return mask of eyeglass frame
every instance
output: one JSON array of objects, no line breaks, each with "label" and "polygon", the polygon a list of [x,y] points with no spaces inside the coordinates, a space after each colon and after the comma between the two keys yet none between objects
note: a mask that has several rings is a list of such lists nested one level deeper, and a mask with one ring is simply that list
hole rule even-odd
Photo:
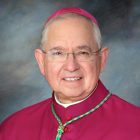
[{"label": "eyeglass frame", "polygon": [[[67,59],[70,53],[71,54],[72,54],[74,58],[77,58],[78,51],[76,54],[76,52],[72,52],[68,53],[70,52],[65,52],[64,55],[65,60],[63,61],[56,61],[59,62],[65,62]],[[90,52],[90,55],[95,54],[97,54],[101,52],[102,48],[102,45],[98,50],[94,52]],[[49,51],[48,49],[48,52],[47,52],[41,48],[40,49],[43,53],[47,55],[48,54],[50,53],[48,53]],[[90,61],[88,60],[86,61],[82,61],[80,62],[85,62]]]}]

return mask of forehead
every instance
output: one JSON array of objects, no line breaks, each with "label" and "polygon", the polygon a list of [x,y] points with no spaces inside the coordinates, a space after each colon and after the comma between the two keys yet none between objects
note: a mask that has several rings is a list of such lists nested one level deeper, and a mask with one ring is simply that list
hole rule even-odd
[{"label": "forehead", "polygon": [[47,46],[52,45],[62,45],[63,43],[71,45],[74,44],[78,46],[85,45],[83,46],[88,46],[95,43],[93,27],[92,22],[81,16],[73,15],[63,15],[63,17],[58,17],[49,22],[46,28],[46,32],[45,33],[44,38],[46,41]]},{"label": "forehead", "polygon": [[[73,23],[77,21],[79,26],[86,26],[83,28],[86,28],[90,26],[92,28],[93,28],[93,24],[91,20],[86,17],[83,16],[75,13],[67,13],[60,15],[50,20],[45,26],[46,30],[48,28],[54,24],[62,26],[66,28],[68,28],[68,26],[64,26],[69,23],[71,26],[77,26],[75,27],[79,28],[75,23],[75,25],[71,23]],[[56,25],[57,30],[59,30],[59,28],[57,28],[58,26],[57,27]],[[59,24],[61,21],[62,25]],[[67,21],[69,22],[66,22]]]},{"label": "forehead", "polygon": [[59,15],[53,18],[48,22],[46,23],[45,27],[46,27],[53,22],[61,19],[74,18],[82,18],[86,20],[91,23],[93,22],[88,18],[79,14],[75,13],[65,13],[60,15]]}]

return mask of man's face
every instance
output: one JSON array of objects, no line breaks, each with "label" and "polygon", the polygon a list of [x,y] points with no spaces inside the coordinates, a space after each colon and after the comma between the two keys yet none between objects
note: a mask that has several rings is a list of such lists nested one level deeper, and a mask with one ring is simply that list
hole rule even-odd
[{"label": "man's face", "polygon": [[[41,73],[44,75],[52,89],[53,89],[54,93],[60,101],[64,103],[68,103],[78,101],[83,99],[89,95],[95,87],[98,81],[99,77],[99,75],[104,66],[107,54],[107,49],[102,50],[102,51],[101,55],[95,55],[94,59],[89,61],[80,61],[78,60],[70,54],[64,62],[51,61],[47,58],[45,54],[43,53],[38,49],[35,51],[35,55],[40,67]],[[51,49],[58,49],[63,50],[69,53],[72,53],[80,49],[87,49],[94,51],[99,49],[95,40],[93,32],[93,28],[91,24],[86,20],[83,18],[74,18],[70,17],[66,19],[60,19],[53,22],[48,26],[47,34],[47,38],[43,45],[44,49],[45,47],[46,52]]]}]

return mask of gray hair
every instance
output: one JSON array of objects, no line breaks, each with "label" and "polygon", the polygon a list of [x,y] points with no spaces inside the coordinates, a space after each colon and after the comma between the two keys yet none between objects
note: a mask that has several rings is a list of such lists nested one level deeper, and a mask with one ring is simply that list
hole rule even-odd
[{"label": "gray hair", "polygon": [[43,45],[47,38],[47,33],[48,29],[47,31],[49,25],[53,22],[57,20],[69,18],[67,17],[81,17],[85,19],[92,24],[93,28],[93,30],[96,42],[97,42],[97,45],[99,49],[102,47],[102,38],[100,30],[97,24],[96,24],[92,21],[86,17],[83,16],[75,13],[65,13],[67,14],[63,14],[56,17],[52,19],[47,23],[46,24],[44,27],[43,32],[42,30],[42,34],[41,45],[40,44],[41,49],[43,49],[44,51],[44,49]]}]

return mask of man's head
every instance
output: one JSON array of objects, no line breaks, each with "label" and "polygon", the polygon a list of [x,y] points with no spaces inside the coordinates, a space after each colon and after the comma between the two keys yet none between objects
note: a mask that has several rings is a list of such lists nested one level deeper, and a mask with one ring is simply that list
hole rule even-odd
[{"label": "man's head", "polygon": [[101,37],[97,22],[95,18],[89,14],[83,15],[76,12],[71,12],[68,7],[67,12],[59,14],[55,16],[51,16],[45,25],[42,38],[41,45],[41,49],[36,49],[35,54],[41,72],[45,77],[59,100],[64,103],[68,103],[78,101],[83,99],[89,95],[93,91],[96,86],[99,79],[99,76],[105,65],[108,53],[108,48],[101,48]]}]

